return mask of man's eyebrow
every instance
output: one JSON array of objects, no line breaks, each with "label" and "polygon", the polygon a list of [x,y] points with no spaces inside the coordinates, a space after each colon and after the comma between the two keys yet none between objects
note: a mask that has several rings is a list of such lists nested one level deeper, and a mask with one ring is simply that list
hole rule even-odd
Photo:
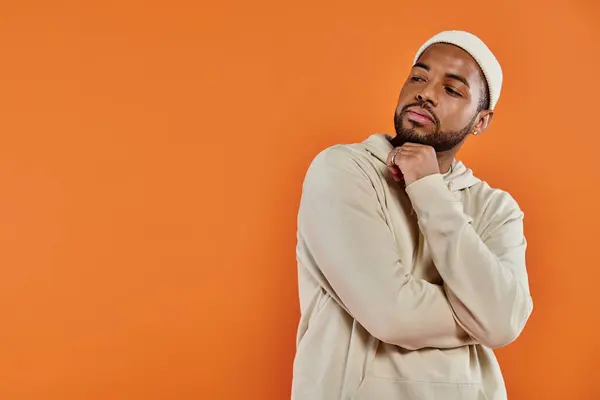
[{"label": "man's eyebrow", "polygon": [[461,82],[467,86],[469,89],[470,87],[470,86],[468,82],[465,78],[461,76],[456,74],[449,73],[445,75],[448,78],[457,80]]},{"label": "man's eyebrow", "polygon": [[[467,79],[460,75],[452,73],[447,73],[445,76],[448,78],[460,81],[470,89],[470,86],[467,80]],[[414,64],[413,68],[421,68],[427,71],[431,70],[430,66],[421,62],[418,62]]]}]

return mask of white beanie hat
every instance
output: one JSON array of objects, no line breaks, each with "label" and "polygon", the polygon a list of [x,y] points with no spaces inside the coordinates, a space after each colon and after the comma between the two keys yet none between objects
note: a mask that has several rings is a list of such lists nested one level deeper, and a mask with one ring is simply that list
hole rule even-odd
[{"label": "white beanie hat", "polygon": [[415,63],[426,49],[433,44],[438,43],[445,43],[452,44],[461,48],[471,55],[479,65],[483,73],[488,85],[490,102],[490,109],[492,110],[498,101],[501,91],[503,76],[501,67],[495,56],[482,40],[469,32],[452,30],[454,31],[445,31],[437,34],[427,41],[418,51],[413,62]]}]

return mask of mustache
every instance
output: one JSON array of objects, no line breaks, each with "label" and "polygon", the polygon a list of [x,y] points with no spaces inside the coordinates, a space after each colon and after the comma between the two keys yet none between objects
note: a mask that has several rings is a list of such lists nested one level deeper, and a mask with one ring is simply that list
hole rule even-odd
[{"label": "mustache", "polygon": [[401,111],[400,115],[404,115],[407,111],[408,108],[415,107],[423,108],[429,112],[433,118],[437,126],[441,125],[440,124],[440,120],[439,119],[429,104],[425,102],[416,102],[414,103],[408,104],[404,106],[401,110]]}]

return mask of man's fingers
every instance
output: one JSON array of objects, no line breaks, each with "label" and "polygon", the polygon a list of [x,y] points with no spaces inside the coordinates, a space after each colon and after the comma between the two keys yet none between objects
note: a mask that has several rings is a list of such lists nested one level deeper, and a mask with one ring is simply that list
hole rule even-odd
[{"label": "man's fingers", "polygon": [[434,172],[437,166],[437,161],[434,167],[432,163],[432,157],[435,157],[435,151],[433,147],[429,146],[412,143],[405,143],[400,147],[393,149],[388,155],[387,162],[387,166],[391,174],[395,181],[413,182]]},{"label": "man's fingers", "polygon": [[399,181],[402,180],[402,174],[398,166],[394,165],[392,165],[387,167],[392,176],[395,181]]},{"label": "man's fingers", "polygon": [[387,160],[387,164],[388,166],[392,166],[396,165],[396,162],[401,155],[401,154],[403,150],[400,148],[396,148],[389,153]]},{"label": "man's fingers", "polygon": [[387,165],[390,166],[397,165],[397,160],[401,157],[403,152],[407,151],[407,149],[402,146],[397,148],[396,148],[389,153],[387,160]]},{"label": "man's fingers", "polygon": [[388,167],[388,169],[390,172],[392,176],[395,181],[401,181],[403,176],[400,170],[397,166],[391,166],[393,167]]},{"label": "man's fingers", "polygon": [[393,165],[392,160],[392,158],[395,152],[393,149],[388,155],[386,163],[388,167]]},{"label": "man's fingers", "polygon": [[[386,164],[390,168],[399,168],[400,161],[403,159],[406,160],[411,158],[420,156],[423,152],[428,146],[411,143],[407,142],[401,146],[391,151],[388,156]],[[398,169],[397,173],[400,173],[400,170]],[[394,173],[391,169],[390,171]]]},{"label": "man's fingers", "polygon": [[409,154],[422,152],[424,149],[424,147],[418,146],[419,147],[412,146],[408,144],[406,144],[401,147],[403,149],[399,152],[402,154],[402,153]]}]

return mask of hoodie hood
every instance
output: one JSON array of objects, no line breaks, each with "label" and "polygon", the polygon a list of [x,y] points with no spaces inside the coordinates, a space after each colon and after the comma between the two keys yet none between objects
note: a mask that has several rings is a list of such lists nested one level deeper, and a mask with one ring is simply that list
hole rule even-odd
[{"label": "hoodie hood", "polygon": [[[456,191],[471,187],[480,182],[480,180],[474,176],[472,170],[466,167],[462,162],[455,160],[449,172],[443,175],[443,177],[448,186],[451,191]],[[392,137],[391,135],[383,134],[373,134],[362,143],[362,146],[374,157],[385,165],[389,154],[394,148],[390,141]]]}]

